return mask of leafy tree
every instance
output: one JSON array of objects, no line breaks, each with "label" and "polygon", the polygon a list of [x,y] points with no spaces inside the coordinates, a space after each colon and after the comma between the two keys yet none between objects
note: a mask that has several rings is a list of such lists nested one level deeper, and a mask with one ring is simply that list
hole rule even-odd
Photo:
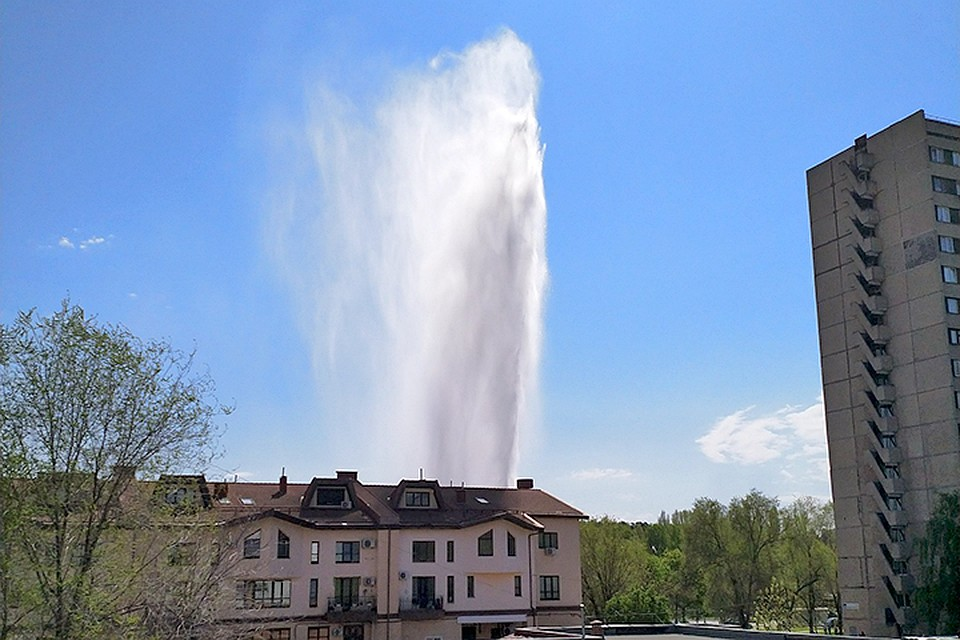
[{"label": "leafy tree", "polygon": [[754,490],[742,498],[734,498],[727,508],[714,500],[698,499],[685,524],[685,552],[704,573],[707,597],[718,611],[732,614],[742,627],[749,626],[758,593],[770,583],[775,567],[773,551],[781,533],[779,511],[776,499],[767,497]]},{"label": "leafy tree", "polygon": [[[0,441],[5,442],[3,471],[7,490],[15,491],[20,511],[13,522],[2,524],[17,527],[16,537],[5,535],[4,558],[20,560],[33,576],[39,606],[33,617],[33,631],[19,634],[68,640],[97,636],[109,623],[112,613],[111,602],[98,587],[105,543],[123,511],[122,500],[138,473],[152,475],[167,469],[203,468],[215,447],[214,417],[226,410],[213,402],[213,383],[207,375],[192,372],[193,356],[174,350],[166,342],[143,342],[122,327],[101,324],[65,300],[60,309],[49,317],[40,317],[33,311],[21,313],[11,325],[0,327]],[[5,610],[24,610],[22,601]],[[17,469],[7,469],[10,460],[17,460]],[[20,593],[4,590],[4,598]]]},{"label": "leafy tree", "polygon": [[605,621],[612,623],[654,624],[659,623],[665,623],[670,621],[670,605],[663,593],[651,585],[637,585],[626,591],[614,596],[607,602],[604,613]]},{"label": "leafy tree", "polygon": [[836,608],[833,595],[836,590],[837,557],[835,543],[834,518],[831,504],[821,502],[809,497],[799,498],[783,512],[783,539],[780,548],[780,575],[783,586],[789,589],[793,597],[792,602],[802,606],[809,632],[814,634],[816,627],[815,612],[817,608],[826,605]]},{"label": "leafy tree", "polygon": [[581,560],[583,593],[588,615],[592,617],[603,616],[607,601],[638,583],[644,569],[645,545],[640,533],[629,525],[604,517],[598,520],[591,520],[581,524]]},{"label": "leafy tree", "polygon": [[919,618],[927,628],[929,633],[947,635],[960,635],[960,492],[954,491],[939,496],[931,517],[926,526],[925,533],[919,544],[920,582],[916,594]]},{"label": "leafy tree", "polygon": [[777,579],[773,578],[770,584],[760,592],[756,599],[754,617],[756,623],[759,628],[771,630],[786,631],[790,630],[790,623],[791,615],[794,609],[795,595],[792,591]]}]

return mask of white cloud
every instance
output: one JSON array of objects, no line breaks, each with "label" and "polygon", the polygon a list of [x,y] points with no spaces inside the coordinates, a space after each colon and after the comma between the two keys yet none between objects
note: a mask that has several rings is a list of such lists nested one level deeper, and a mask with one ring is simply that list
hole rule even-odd
[{"label": "white cloud", "polygon": [[88,240],[81,241],[79,245],[81,249],[86,249],[90,247],[102,244],[106,242],[105,238],[98,236],[94,236],[87,239]]},{"label": "white cloud", "polygon": [[[755,407],[749,407],[717,420],[709,431],[696,441],[705,456],[716,463],[761,464],[780,458],[797,462],[807,468],[813,466],[821,470],[826,468],[825,425],[822,399],[808,407],[788,406],[771,414],[755,416],[750,414]],[[783,469],[781,473],[790,474],[791,469]]]},{"label": "white cloud", "polygon": [[67,236],[61,236],[58,242],[58,246],[64,248],[71,249],[75,248],[74,244]]},{"label": "white cloud", "polygon": [[633,473],[626,469],[604,468],[594,468],[577,471],[572,474],[573,478],[579,480],[621,479],[633,476]]}]

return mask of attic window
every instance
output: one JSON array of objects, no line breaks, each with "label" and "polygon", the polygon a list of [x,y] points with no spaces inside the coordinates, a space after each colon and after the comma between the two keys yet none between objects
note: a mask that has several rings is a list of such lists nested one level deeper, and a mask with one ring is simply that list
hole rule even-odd
[{"label": "attic window", "polygon": [[340,486],[321,486],[316,489],[315,494],[314,503],[317,507],[332,508],[349,508],[350,504],[347,494],[346,487]]},{"label": "attic window", "polygon": [[406,507],[419,508],[428,508],[432,506],[432,491],[421,489],[409,489],[405,491],[404,498],[404,503]]},{"label": "attic window", "polygon": [[483,504],[489,504],[489,500],[483,497],[477,496],[479,497],[475,497],[475,499],[478,503]]},{"label": "attic window", "polygon": [[247,497],[241,497],[240,500],[241,504],[249,506],[254,505],[255,505],[255,503],[254,499]]},{"label": "attic window", "polygon": [[227,504],[231,504],[230,498],[226,497],[222,497],[217,499],[218,503],[226,505]]}]

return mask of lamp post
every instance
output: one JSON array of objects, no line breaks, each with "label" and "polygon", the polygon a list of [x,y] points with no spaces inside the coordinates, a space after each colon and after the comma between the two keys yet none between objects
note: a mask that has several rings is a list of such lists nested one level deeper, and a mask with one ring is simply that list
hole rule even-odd
[{"label": "lamp post", "polygon": [[581,640],[585,640],[585,607],[583,603],[580,603],[581,631]]}]

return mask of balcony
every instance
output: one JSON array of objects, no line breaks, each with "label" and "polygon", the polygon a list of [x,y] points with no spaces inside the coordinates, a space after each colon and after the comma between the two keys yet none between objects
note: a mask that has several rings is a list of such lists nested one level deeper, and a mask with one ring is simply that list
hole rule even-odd
[{"label": "balcony", "polygon": [[331,622],[371,622],[375,620],[377,615],[376,597],[333,597],[328,599],[327,614],[327,620]]},{"label": "balcony", "polygon": [[863,254],[870,256],[878,256],[882,251],[882,244],[879,238],[875,236],[872,237],[862,238],[858,241],[858,245]]},{"label": "balcony", "polygon": [[867,362],[874,371],[881,374],[888,374],[892,371],[894,366],[892,356],[887,354],[879,355],[868,353],[867,358]]},{"label": "balcony", "polygon": [[905,485],[902,478],[884,478],[879,479],[884,492],[891,496],[902,496],[905,490]]},{"label": "balcony", "polygon": [[916,583],[915,579],[909,572],[904,574],[894,575],[890,577],[891,584],[899,593],[908,593],[914,590]]},{"label": "balcony", "polygon": [[897,560],[906,560],[910,557],[912,549],[910,542],[906,541],[900,542],[890,542],[886,544],[892,559]]},{"label": "balcony", "polygon": [[873,449],[882,462],[887,465],[900,464],[903,460],[903,455],[902,450],[898,447],[890,447],[886,448],[874,446]]},{"label": "balcony", "polygon": [[399,615],[402,620],[426,620],[439,619],[443,617],[445,613],[443,606],[444,604],[442,598],[437,598],[426,595],[421,597],[413,597],[409,599],[401,599],[399,606]]},{"label": "balcony", "polygon": [[896,399],[896,390],[893,384],[885,383],[880,383],[875,387],[874,394],[878,402],[882,405],[892,405]]},{"label": "balcony", "polygon": [[874,228],[879,225],[880,217],[879,212],[874,208],[858,209],[856,219],[860,225],[867,228]]}]

